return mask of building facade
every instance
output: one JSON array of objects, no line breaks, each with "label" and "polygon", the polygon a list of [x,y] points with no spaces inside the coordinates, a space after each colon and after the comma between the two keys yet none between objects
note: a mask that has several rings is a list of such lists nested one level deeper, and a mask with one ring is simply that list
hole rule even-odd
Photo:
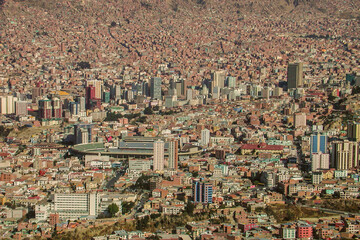
[{"label": "building facade", "polygon": [[293,63],[288,65],[288,71],[287,69],[288,74],[287,79],[288,89],[292,89],[300,87],[303,85],[303,64],[301,63]]},{"label": "building facade", "polygon": [[164,170],[164,153],[165,143],[161,140],[157,140],[159,141],[154,142],[154,147],[153,164],[153,170],[156,171],[160,171]]}]

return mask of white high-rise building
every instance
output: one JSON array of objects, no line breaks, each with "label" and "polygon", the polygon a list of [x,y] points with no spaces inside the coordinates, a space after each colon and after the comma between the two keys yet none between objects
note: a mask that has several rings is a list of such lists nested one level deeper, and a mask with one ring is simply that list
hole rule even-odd
[{"label": "white high-rise building", "polygon": [[203,129],[201,132],[201,143],[203,146],[207,146],[209,144],[210,140],[210,131],[207,129]]},{"label": "white high-rise building", "polygon": [[18,100],[11,95],[8,95],[7,98],[7,114],[11,114],[15,113],[14,101],[15,99]]},{"label": "white high-rise building", "polygon": [[359,147],[357,143],[358,142],[354,142],[346,140],[344,141],[337,141],[333,142],[332,147],[332,166],[337,170],[348,170],[353,168],[357,168],[359,165]]},{"label": "white high-rise building", "polygon": [[154,148],[153,165],[153,170],[155,171],[157,170],[162,171],[164,168],[164,151],[165,143],[161,140],[157,140],[159,141],[154,142]]},{"label": "white high-rise building", "polygon": [[7,100],[6,96],[0,96],[0,113],[3,114],[7,114]]},{"label": "white high-rise building", "polygon": [[0,113],[3,114],[11,114],[15,113],[15,102],[17,99],[18,98],[11,96],[13,95],[9,95],[7,96],[0,96]]},{"label": "white high-rise building", "polygon": [[312,166],[311,164],[312,170],[313,172],[318,170],[321,169],[329,169],[330,163],[330,156],[329,154],[319,153],[313,153],[311,156],[312,162]]},{"label": "white high-rise building", "polygon": [[219,89],[224,88],[226,76],[226,71],[222,70],[220,71],[216,71],[211,74],[211,91],[213,94],[214,87],[218,87]]}]

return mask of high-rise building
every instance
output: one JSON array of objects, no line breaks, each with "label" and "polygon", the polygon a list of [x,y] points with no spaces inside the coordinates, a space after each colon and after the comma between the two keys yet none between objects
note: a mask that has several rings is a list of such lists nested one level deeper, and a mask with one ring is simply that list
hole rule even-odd
[{"label": "high-rise building", "polygon": [[6,96],[0,96],[0,110],[1,114],[7,114],[7,100]]},{"label": "high-rise building", "polygon": [[327,153],[327,150],[328,136],[327,136],[324,134],[320,134],[320,132],[315,133],[317,134],[312,134],[310,138],[310,143],[311,153]]},{"label": "high-rise building", "polygon": [[181,80],[175,83],[170,84],[173,85],[174,85],[176,90],[176,95],[179,97],[186,97],[187,91],[187,81],[183,79],[181,79]]},{"label": "high-rise building", "polygon": [[226,86],[230,88],[235,88],[236,86],[236,77],[230,76],[229,75],[226,79]]},{"label": "high-rise building", "polygon": [[121,98],[121,86],[116,84],[113,84],[110,89],[110,98],[116,100],[122,99]]},{"label": "high-rise building", "polygon": [[315,153],[311,154],[311,168],[313,172],[318,170],[321,169],[329,169],[330,163],[330,155],[328,154],[323,153],[319,152],[320,153]]},{"label": "high-rise building", "polygon": [[212,97],[213,99],[217,99],[220,98],[221,91],[220,87],[216,86],[214,86],[212,92]]},{"label": "high-rise building", "polygon": [[359,142],[360,140],[360,123],[358,123],[354,121],[349,121],[347,125],[347,138],[348,136],[349,140]]},{"label": "high-rise building", "polygon": [[[93,129],[93,125],[91,124],[87,124],[84,123],[80,124],[75,124],[74,126],[74,130],[75,144],[87,143],[91,143],[93,138],[93,134],[92,133]],[[86,131],[87,133],[87,134],[85,133]],[[86,138],[87,136],[87,140]]]},{"label": "high-rise building", "polygon": [[203,193],[202,192],[203,190],[202,185],[200,181],[193,181],[192,188],[193,197],[193,201],[196,203],[198,202],[202,202],[202,197]]},{"label": "high-rise building", "polygon": [[203,146],[207,146],[209,144],[210,140],[210,131],[207,129],[203,129],[201,132],[201,143]]},{"label": "high-rise building", "polygon": [[89,143],[89,134],[88,129],[82,128],[81,127],[79,134],[78,132],[78,137],[76,138],[80,141],[77,143],[85,144]]},{"label": "high-rise building", "polygon": [[86,101],[85,97],[80,97],[79,95],[76,99],[76,102],[79,103],[79,112],[85,112],[86,110]]},{"label": "high-rise building", "polygon": [[70,102],[69,104],[69,108],[71,115],[79,115],[80,109],[80,104],[77,102]]},{"label": "high-rise building", "polygon": [[152,99],[156,99],[160,100],[162,99],[161,94],[161,83],[162,81],[160,77],[154,77],[151,79],[150,94]]},{"label": "high-rise building", "polygon": [[203,202],[206,203],[212,203],[213,189],[212,184],[210,183],[204,183],[203,186],[204,190],[203,191]]},{"label": "high-rise building", "polygon": [[303,84],[303,64],[301,63],[294,63],[288,65],[288,68],[287,73],[288,71],[287,81],[288,89],[291,89],[301,87]]},{"label": "high-rise building", "polygon": [[102,99],[102,95],[103,81],[99,80],[87,80],[86,83],[86,87],[93,86],[94,88],[94,97],[91,99]]},{"label": "high-rise building", "polygon": [[39,101],[39,118],[42,119],[51,119],[52,117],[52,107],[51,100],[47,98],[44,99],[40,100]]},{"label": "high-rise building", "polygon": [[169,154],[168,167],[171,169],[177,169],[178,167],[178,140],[172,140],[169,142],[169,146],[168,148]]},{"label": "high-rise building", "polygon": [[164,153],[165,143],[161,140],[157,140],[159,141],[154,142],[154,148],[153,165],[153,170],[156,171],[158,170],[161,171],[164,169]]},{"label": "high-rise building", "polygon": [[54,99],[53,97],[51,101],[52,107],[52,118],[53,118],[57,119],[62,118],[62,108],[60,99],[56,97],[54,97]]},{"label": "high-rise building", "polygon": [[59,98],[55,97],[51,98],[53,99],[44,98],[46,99],[39,100],[39,117],[41,120],[58,119],[62,118],[62,104]]},{"label": "high-rise building", "polygon": [[18,99],[14,98],[14,96],[10,95],[8,95],[7,98],[7,112],[8,114],[12,114],[15,113],[15,108],[13,107],[15,107],[14,103],[16,102],[14,101]]},{"label": "high-rise building", "polygon": [[91,100],[95,100],[96,99],[95,96],[95,87],[91,85],[89,86],[87,86],[85,90],[86,92],[86,108],[90,109],[91,107]]},{"label": "high-rise building", "polygon": [[212,203],[213,189],[212,184],[210,183],[203,182],[198,180],[194,180],[193,183],[192,187],[193,197],[193,201],[196,203]]},{"label": "high-rise building", "polygon": [[186,99],[188,100],[188,101],[193,99],[193,89],[187,89]]},{"label": "high-rise building", "polygon": [[269,99],[269,96],[270,98],[272,91],[271,92],[271,88],[268,87],[264,87],[261,92],[261,94],[262,98]]},{"label": "high-rise building", "polygon": [[26,116],[28,113],[28,108],[27,110],[28,103],[25,101],[16,101],[15,104],[15,112],[16,116]]},{"label": "high-rise building", "polygon": [[144,81],[141,83],[142,87],[142,95],[145,96],[150,96],[149,82],[148,81]]},{"label": "high-rise building", "polygon": [[109,103],[110,101],[110,91],[104,91],[102,95],[102,101],[105,103]]},{"label": "high-rise building", "polygon": [[332,153],[331,157],[332,165],[336,170],[346,170],[358,167],[359,165],[359,147],[357,142],[354,142],[346,140],[344,141],[337,141],[333,142],[332,147]]},{"label": "high-rise building", "polygon": [[211,93],[213,93],[214,87],[218,87],[219,89],[224,88],[226,76],[226,72],[223,70],[221,71],[216,71],[211,74]]},{"label": "high-rise building", "polygon": [[177,100],[177,96],[175,95],[168,95],[170,96],[166,96],[165,99],[165,107],[167,108],[171,108],[176,106]]},{"label": "high-rise building", "polygon": [[130,101],[134,100],[134,91],[130,89],[129,89],[125,91],[125,98],[128,102],[132,102]]},{"label": "high-rise building", "polygon": [[1,114],[11,114],[15,113],[15,102],[17,99],[18,98],[14,98],[12,95],[8,95],[6,96],[0,96],[0,110]]},{"label": "high-rise building", "polygon": [[37,98],[42,96],[45,95],[46,89],[42,87],[40,87],[40,84],[36,84],[39,86],[33,88],[32,91],[32,102],[35,103]]}]

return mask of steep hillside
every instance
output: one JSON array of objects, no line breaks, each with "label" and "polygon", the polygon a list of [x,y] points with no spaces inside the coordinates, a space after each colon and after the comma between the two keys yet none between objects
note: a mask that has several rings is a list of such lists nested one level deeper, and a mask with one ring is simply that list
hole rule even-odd
[{"label": "steep hillside", "polygon": [[[270,56],[283,55],[287,52],[295,52],[300,45],[292,39],[287,40],[284,35],[290,38],[309,35],[314,36],[344,36],[348,38],[359,38],[358,21],[360,1],[354,0],[153,0],[4,0],[0,12],[0,63],[8,67],[4,78],[28,77],[29,73],[37,76],[50,66],[55,66],[59,73],[69,73],[68,69],[77,69],[79,62],[85,61],[98,66],[117,66],[138,64],[142,69],[169,61],[184,67],[186,72],[195,65],[207,65],[208,59],[214,59],[220,56],[231,56],[231,54],[258,54],[257,51],[265,51]],[[283,51],[284,45],[288,45]]]}]

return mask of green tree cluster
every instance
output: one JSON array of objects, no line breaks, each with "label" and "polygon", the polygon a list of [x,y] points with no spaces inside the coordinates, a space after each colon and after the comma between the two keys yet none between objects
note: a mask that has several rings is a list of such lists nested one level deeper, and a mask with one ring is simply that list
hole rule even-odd
[{"label": "green tree cluster", "polygon": [[107,210],[111,215],[113,217],[119,212],[119,208],[117,204],[113,203],[109,205],[107,209]]},{"label": "green tree cluster", "polygon": [[123,203],[122,201],[122,213],[125,214],[130,212],[135,205],[135,203],[133,202],[128,202],[124,201]]}]

